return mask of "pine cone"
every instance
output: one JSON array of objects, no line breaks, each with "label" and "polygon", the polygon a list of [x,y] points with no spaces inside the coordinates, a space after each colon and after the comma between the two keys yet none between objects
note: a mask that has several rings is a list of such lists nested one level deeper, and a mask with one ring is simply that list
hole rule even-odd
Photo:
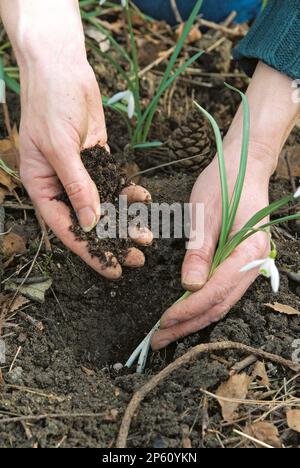
[{"label": "pine cone", "polygon": [[170,160],[178,160],[193,157],[192,159],[187,159],[178,163],[179,166],[190,171],[198,171],[206,166],[211,158],[210,157],[213,153],[213,149],[211,146],[211,136],[205,123],[204,124],[202,119],[199,119],[199,113],[193,113],[184,124],[180,126],[173,132],[168,141],[169,155]]}]

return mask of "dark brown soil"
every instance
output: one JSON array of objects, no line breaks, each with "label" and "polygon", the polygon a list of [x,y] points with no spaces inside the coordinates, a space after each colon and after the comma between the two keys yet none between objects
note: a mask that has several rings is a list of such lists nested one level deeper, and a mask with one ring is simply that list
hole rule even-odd
[{"label": "dark brown soil", "polygon": [[[118,374],[108,365],[117,362],[123,363],[141,339],[150,329],[162,313],[181,293],[180,268],[184,253],[184,241],[170,240],[158,240],[146,253],[147,261],[144,270],[127,272],[121,282],[113,284],[102,279],[71,254],[60,249],[55,251],[51,257],[44,255],[43,261],[53,279],[53,291],[49,293],[46,302],[42,306],[33,305],[25,311],[44,323],[45,331],[41,333],[27,323],[18,321],[15,337],[7,340],[9,363],[21,344],[22,349],[15,365],[15,372],[9,374],[4,370],[5,386],[1,389],[0,412],[6,416],[24,414],[93,412],[104,413],[101,417],[46,419],[29,426],[31,437],[21,424],[0,424],[0,447],[31,447],[35,444],[41,447],[55,447],[58,443],[63,447],[109,447],[114,441],[125,406],[135,389],[148,378],[147,374],[161,369],[168,361],[181,355],[192,345],[207,341],[231,340],[251,345],[291,358],[293,340],[299,337],[300,318],[271,313],[264,304],[273,300],[298,307],[300,293],[299,286],[283,275],[280,296],[271,296],[269,282],[260,278],[226,318],[214,326],[191,336],[162,352],[152,354],[146,376]],[[193,447],[206,446],[218,446],[218,441],[211,432],[204,439],[200,436],[202,420],[200,387],[212,389],[227,377],[230,366],[244,356],[240,352],[229,351],[219,356],[204,356],[182,368],[165,381],[146,399],[133,423],[128,444],[132,447],[181,447],[183,424],[192,428],[190,437]],[[155,196],[156,201],[187,201],[195,177],[179,175],[175,177],[149,179],[143,181]],[[296,271],[300,269],[299,246],[293,240],[279,241],[280,265]],[[276,387],[281,385],[283,377],[288,378],[290,374],[286,369],[271,365],[268,369]],[[210,428],[216,428],[221,421],[218,405],[212,400],[209,406]],[[295,433],[285,431],[286,443],[296,446],[300,441]],[[230,427],[223,431],[230,437]]]},{"label": "dark brown soil", "polygon": [[[101,203],[110,203],[114,205],[116,209],[116,225],[118,228],[119,222],[119,215],[118,206],[120,193],[126,186],[126,175],[121,168],[114,157],[107,152],[103,147],[97,145],[94,147],[86,149],[81,152],[81,157],[84,165],[95,184],[99,193]],[[67,204],[70,208],[72,223],[70,229],[74,234],[77,240],[87,242],[90,254],[94,257],[98,257],[101,262],[110,267],[112,256],[118,259],[121,264],[124,263],[129,247],[133,244],[127,239],[122,239],[118,238],[114,239],[110,238],[102,239],[98,237],[95,229],[87,233],[83,232],[79,224],[75,213],[71,205],[68,197],[65,191],[57,198]],[[111,257],[106,256],[107,252],[112,253]]]}]

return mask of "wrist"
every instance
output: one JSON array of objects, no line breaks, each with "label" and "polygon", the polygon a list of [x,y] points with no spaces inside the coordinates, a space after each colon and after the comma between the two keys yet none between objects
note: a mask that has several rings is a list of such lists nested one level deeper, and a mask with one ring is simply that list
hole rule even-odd
[{"label": "wrist", "polygon": [[[292,100],[294,90],[291,79],[268,66],[262,63],[259,63],[248,89],[247,94],[250,110],[250,127],[249,160],[253,160],[266,165],[266,170],[270,171],[270,175],[275,171],[280,153],[284,144],[300,115],[300,104]],[[239,157],[242,140],[243,116],[242,105],[237,113],[227,134],[224,140],[224,146],[239,148],[237,154]],[[229,152],[233,155],[233,151]]]},{"label": "wrist", "polygon": [[84,37],[79,8],[77,0],[32,0],[27,2],[18,0],[0,0],[0,12],[3,23],[13,46],[15,53],[21,72],[21,74],[36,64],[41,67],[59,63],[74,64],[86,59]]}]

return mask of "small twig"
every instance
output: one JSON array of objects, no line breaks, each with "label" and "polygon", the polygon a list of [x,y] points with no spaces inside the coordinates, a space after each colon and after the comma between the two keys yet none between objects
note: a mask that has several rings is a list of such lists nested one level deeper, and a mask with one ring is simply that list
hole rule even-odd
[{"label": "small twig", "polygon": [[37,320],[28,314],[22,311],[19,311],[18,315],[23,319],[35,327],[37,330],[42,331],[44,330],[44,326],[42,322]]},{"label": "small twig", "polygon": [[171,8],[175,17],[177,23],[183,23],[183,20],[178,8],[176,1],[177,0],[170,0],[170,2]]},{"label": "small twig", "polygon": [[20,285],[17,289],[9,305],[8,310],[10,310],[13,305],[15,300],[19,293],[19,291],[29,277],[32,271],[37,259],[40,252],[41,248],[43,244],[44,237],[44,233],[42,233],[42,235],[40,243],[38,249],[36,253],[29,269],[25,277]]},{"label": "small twig", "polygon": [[244,36],[246,34],[240,29],[242,28],[237,28],[231,29],[221,24],[206,20],[202,18],[198,20],[200,26],[204,26],[214,30],[219,31],[225,34],[233,36],[238,37]]},{"label": "small twig", "polygon": [[166,51],[162,52],[160,56],[155,60],[139,72],[139,76],[140,78],[143,76],[155,67],[157,66],[170,56],[174,51],[175,50],[175,46],[172,47]]},{"label": "small twig", "polygon": [[256,362],[257,362],[258,358],[256,356],[252,355],[251,355],[233,365],[230,370],[230,375],[233,375],[239,373],[243,370]]},{"label": "small twig", "polygon": [[43,234],[46,251],[50,252],[52,249],[48,234],[47,227],[44,220],[39,211],[36,207],[35,210],[35,215],[40,226],[41,230]]},{"label": "small twig", "polygon": [[249,435],[235,429],[234,428],[233,432],[261,446],[265,448],[273,449],[275,448]]},{"label": "small twig", "polygon": [[8,373],[10,373],[11,372],[18,357],[22,348],[23,347],[19,346],[10,367]]},{"label": "small twig", "polygon": [[141,175],[148,173],[152,171],[166,167],[186,161],[201,157],[207,156],[210,154],[210,150],[207,150],[203,152],[203,153],[195,155],[180,159],[161,164],[136,173],[129,178],[127,179],[127,183],[129,182],[138,176]]},{"label": "small twig", "polygon": [[209,53],[216,49],[221,45],[222,45],[223,41],[224,43],[226,39],[225,37],[222,37],[219,39],[210,46],[204,51],[207,53]]},{"label": "small twig", "polygon": [[48,281],[50,278],[46,276],[37,276],[39,277],[34,277],[23,279],[25,278],[17,278],[13,279],[13,282],[16,284],[29,285],[42,283]]},{"label": "small twig", "polygon": [[141,402],[156,386],[173,372],[185,364],[196,358],[200,354],[209,352],[213,352],[230,349],[234,349],[246,352],[246,353],[256,355],[268,361],[272,361],[289,368],[296,372],[300,372],[300,365],[276,355],[268,353],[259,349],[256,349],[240,343],[225,341],[225,342],[202,344],[196,346],[170,364],[159,373],[153,377],[134,394],[124,414],[116,444],[116,448],[126,448],[128,435],[132,419]]},{"label": "small twig", "polygon": [[8,209],[17,210],[34,210],[34,208],[32,205],[26,204],[19,205],[19,204],[8,202],[6,202],[2,204],[2,206]]},{"label": "small twig", "polygon": [[61,419],[68,418],[66,419],[83,418],[98,418],[102,417],[106,414],[104,413],[64,413],[58,414],[54,413],[51,413],[47,414],[33,415],[13,417],[11,418],[0,419],[0,424],[7,424],[16,422],[33,421],[39,421],[45,419]]}]

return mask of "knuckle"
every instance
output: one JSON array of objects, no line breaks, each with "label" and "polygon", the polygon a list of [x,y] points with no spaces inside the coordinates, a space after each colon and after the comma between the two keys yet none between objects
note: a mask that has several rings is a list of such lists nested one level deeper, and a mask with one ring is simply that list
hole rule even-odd
[{"label": "knuckle", "polygon": [[214,294],[212,298],[212,305],[221,305],[230,295],[233,290],[233,288],[234,286],[223,284],[222,283],[214,292]]},{"label": "knuckle", "polygon": [[70,199],[74,199],[78,198],[83,195],[84,191],[84,184],[81,182],[72,182],[65,185],[65,189],[67,194]]},{"label": "knuckle", "polygon": [[194,250],[187,253],[187,259],[188,261],[192,261],[194,260],[199,263],[200,262],[206,264],[210,264],[212,259],[212,254],[211,247],[205,244],[201,249],[196,251]]}]

